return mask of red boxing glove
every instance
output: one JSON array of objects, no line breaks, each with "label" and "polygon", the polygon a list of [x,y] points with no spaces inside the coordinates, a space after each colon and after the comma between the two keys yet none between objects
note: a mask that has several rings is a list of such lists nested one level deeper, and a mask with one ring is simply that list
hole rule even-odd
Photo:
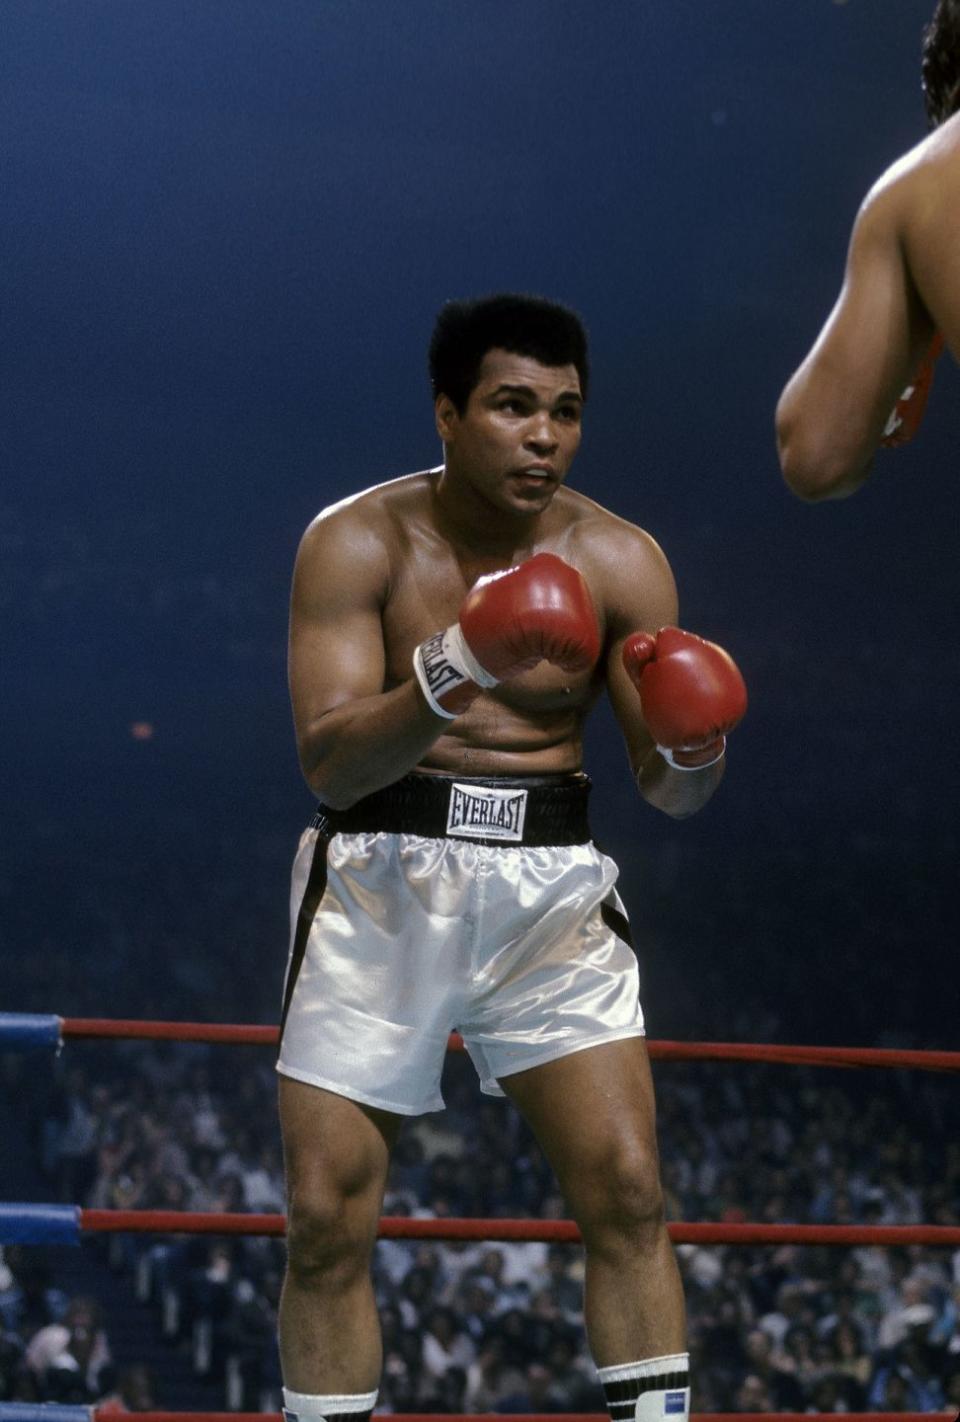
[{"label": "red boxing glove", "polygon": [[427,701],[436,713],[452,719],[461,713],[481,688],[488,688],[516,676],[545,659],[571,673],[584,672],[596,662],[600,650],[598,626],[589,590],[581,574],[554,554],[541,552],[513,569],[480,578],[461,604],[458,622],[419,645],[414,655],[414,670]]},{"label": "red boxing glove", "polygon": [[644,718],[661,754],[675,769],[696,770],[716,762],[723,753],[726,734],[736,726],[746,711],[747,696],[743,678],[731,657],[720,647],[693,634],[666,626],[654,637],[642,631],[628,636],[622,651],[623,664],[640,695]]},{"label": "red boxing glove", "polygon": [[944,350],[944,337],[937,331],[921,361],[911,384],[906,387],[894,407],[884,429],[881,444],[889,448],[898,447],[910,441],[918,431],[924,414],[932,384],[936,362]]}]

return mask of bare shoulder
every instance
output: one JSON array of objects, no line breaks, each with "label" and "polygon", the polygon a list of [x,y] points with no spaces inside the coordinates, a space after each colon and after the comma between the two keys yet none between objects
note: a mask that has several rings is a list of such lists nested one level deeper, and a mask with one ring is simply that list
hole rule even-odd
[{"label": "bare shoulder", "polygon": [[413,512],[423,507],[435,471],[424,471],[392,479],[357,492],[322,509],[309,524],[303,537],[303,545],[329,548],[341,543],[359,543],[371,551],[378,542],[385,542],[396,528]]},{"label": "bare shoulder", "polygon": [[577,502],[572,506],[569,533],[571,555],[588,579],[594,598],[614,635],[621,630],[634,630],[644,627],[658,628],[677,619],[676,589],[672,571],[663,549],[649,532],[581,494],[567,491]]},{"label": "bare shoulder", "polygon": [[956,217],[960,194],[960,113],[939,127],[890,165],[871,187],[858,213],[858,223],[863,226],[890,224],[902,233],[909,227],[930,220],[945,221],[949,214]]},{"label": "bare shoulder", "polygon": [[354,593],[363,588],[385,595],[398,541],[404,528],[426,506],[432,470],[399,477],[360,491],[321,510],[309,524],[301,540],[296,560],[295,591],[308,597],[320,594],[324,586],[336,585]]},{"label": "bare shoulder", "polygon": [[920,180],[934,172],[942,176],[952,171],[960,174],[960,112],[932,131],[891,165],[874,186],[878,191],[898,183],[908,183],[912,177]]},{"label": "bare shoulder", "polygon": [[392,540],[408,520],[417,516],[426,505],[429,490],[435,471],[424,471],[399,477],[360,491],[322,509],[309,524],[301,540],[300,554],[307,557],[336,555],[341,550],[348,555],[378,557],[378,551],[389,557]]},{"label": "bare shoulder", "polygon": [[955,239],[960,222],[960,114],[953,116],[886,170],[867,196],[856,221],[864,240],[895,241],[907,264],[914,285],[933,322],[938,325],[955,351],[960,347],[960,246]]}]

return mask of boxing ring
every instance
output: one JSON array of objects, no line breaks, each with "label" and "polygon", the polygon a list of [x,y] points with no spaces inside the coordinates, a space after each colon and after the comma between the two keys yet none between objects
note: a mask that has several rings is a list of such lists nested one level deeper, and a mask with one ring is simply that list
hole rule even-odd
[{"label": "boxing ring", "polygon": [[[0,1202],[0,1244],[79,1245],[84,1235],[99,1233],[164,1233],[233,1236],[283,1236],[286,1222],[282,1214],[197,1212],[162,1210],[88,1209],[78,1205]],[[0,1013],[0,1051],[60,1052],[67,1042],[82,1040],[151,1040],[234,1045],[277,1045],[280,1029],[272,1026],[60,1017],[52,1014]],[[667,1226],[674,1244],[745,1246],[790,1245],[835,1247],[894,1246],[960,1247],[960,1225],[824,1225],[672,1222]],[[853,1069],[903,1069],[949,1073],[960,1072],[960,1052],[763,1044],[647,1041],[651,1061],[745,1062]],[[399,1240],[577,1243],[581,1237],[573,1221],[521,1219],[428,1219],[384,1216],[380,1222],[377,1238]],[[90,1406],[43,1403],[0,1403],[0,1422],[104,1422],[117,1412]],[[249,1422],[279,1419],[278,1413],[144,1411],[134,1414],[145,1422]],[[733,1422],[799,1422],[816,1414],[783,1412],[694,1413],[695,1417]],[[929,1416],[954,1417],[952,1409],[940,1413],[850,1412],[843,1414],[856,1422],[916,1422]],[[605,1422],[606,1414],[523,1413],[527,1422]],[[397,1413],[398,1422],[428,1422],[439,1414]],[[508,1414],[459,1414],[455,1422],[490,1422],[490,1417]],[[450,1051],[464,1051],[462,1041],[453,1033],[448,1044]]]}]

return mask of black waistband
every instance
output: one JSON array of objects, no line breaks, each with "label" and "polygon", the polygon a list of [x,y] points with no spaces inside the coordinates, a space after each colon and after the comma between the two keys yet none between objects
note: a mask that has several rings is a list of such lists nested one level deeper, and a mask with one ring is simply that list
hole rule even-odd
[{"label": "black waistband", "polygon": [[[362,799],[347,810],[335,810],[320,804],[312,825],[327,834],[377,832],[417,835],[430,838],[461,838],[486,845],[567,846],[590,841],[587,807],[591,784],[588,776],[582,773],[559,776],[521,777],[476,777],[414,773]],[[508,793],[493,808],[482,796],[469,793],[487,788]],[[522,808],[522,832],[518,834],[516,824]],[[527,796],[520,807],[515,800],[525,791]],[[461,828],[448,829],[451,817]],[[483,834],[486,825],[492,833]]]}]

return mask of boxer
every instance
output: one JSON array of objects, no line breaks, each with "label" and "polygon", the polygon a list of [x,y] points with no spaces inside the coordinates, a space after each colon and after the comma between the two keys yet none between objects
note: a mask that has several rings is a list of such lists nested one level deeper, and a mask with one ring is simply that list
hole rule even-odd
[{"label": "boxer", "polygon": [[869,478],[877,449],[905,444],[917,433],[926,407],[936,362],[945,344],[960,355],[960,246],[956,239],[960,213],[960,0],[940,0],[924,37],[922,72],[927,115],[934,132],[885,171],[869,192],[854,222],[841,294],[808,355],[787,383],[776,409],[776,429],[781,469],[789,487],[803,498],[815,500],[850,496]]},{"label": "boxer", "polygon": [[278,1072],[288,1189],[288,1264],[279,1316],[286,1410],[303,1421],[367,1418],[375,1404],[382,1360],[369,1267],[393,1144],[403,1117],[441,1108],[440,1080],[449,1031],[460,1030],[485,1092],[511,1098],[543,1145],[585,1241],[587,1335],[615,1419],[686,1416],[690,1397],[681,1284],[664,1220],[637,965],[613,862],[591,842],[581,751],[585,718],[604,690],[610,698],[641,797],[672,818],[693,814],[713,795],[725,768],[725,739],[746,709],[742,677],[725,651],[677,627],[677,596],[670,567],[652,537],[564,484],[579,445],[589,376],[585,333],[572,311],[537,298],[498,296],[443,308],[429,353],[443,466],[389,481],[326,509],[307,529],[296,560],[291,607],[290,682],[300,761],[320,806],[295,858]]}]

